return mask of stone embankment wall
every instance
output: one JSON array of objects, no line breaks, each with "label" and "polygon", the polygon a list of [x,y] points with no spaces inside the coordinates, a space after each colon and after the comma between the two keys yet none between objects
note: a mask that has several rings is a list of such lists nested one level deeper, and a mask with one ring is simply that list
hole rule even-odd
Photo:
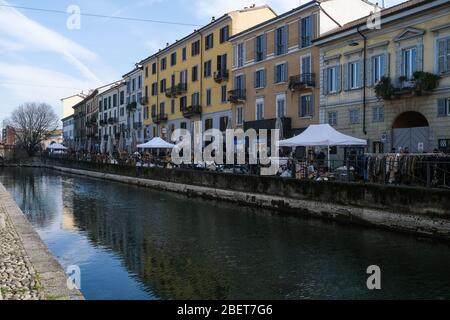
[{"label": "stone embankment wall", "polygon": [[84,298],[78,290],[69,290],[67,286],[67,277],[64,270],[47,248],[29,222],[23,213],[16,204],[2,184],[0,184],[0,300],[81,300]]},{"label": "stone embankment wall", "polygon": [[192,170],[130,167],[68,160],[47,160],[43,161],[46,167],[74,174],[80,174],[98,178],[133,184],[210,199],[222,200],[299,215],[315,216],[340,221],[375,226],[393,230],[410,232],[450,240],[450,190],[432,189],[400,186],[350,183],[302,181],[282,178],[238,175]]}]

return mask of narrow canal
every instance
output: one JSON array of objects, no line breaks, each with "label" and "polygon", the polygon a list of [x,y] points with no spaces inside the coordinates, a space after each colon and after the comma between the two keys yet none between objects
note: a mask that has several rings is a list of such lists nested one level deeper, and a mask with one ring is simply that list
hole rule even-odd
[{"label": "narrow canal", "polygon": [[[222,203],[187,198],[174,194],[157,192],[144,188],[87,178],[60,174],[52,171],[33,169],[0,169],[0,180],[6,187],[50,249],[64,267],[77,264],[81,269],[82,291],[87,299],[339,299],[450,298],[450,251],[448,245],[405,235],[302,218],[286,217]],[[369,291],[366,286],[368,265],[379,265],[382,271],[382,291]]]}]

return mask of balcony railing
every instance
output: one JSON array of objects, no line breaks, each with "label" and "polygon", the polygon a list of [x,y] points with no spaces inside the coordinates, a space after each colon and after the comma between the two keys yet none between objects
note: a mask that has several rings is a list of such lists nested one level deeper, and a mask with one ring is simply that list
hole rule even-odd
[{"label": "balcony railing", "polygon": [[305,73],[303,74],[302,74],[290,77],[289,84],[289,88],[291,91],[295,91],[310,87],[315,87],[316,83],[315,78],[315,74],[313,73]]},{"label": "balcony railing", "polygon": [[134,124],[133,122],[133,127],[135,130],[139,130],[142,129],[142,122],[135,122]]},{"label": "balcony railing", "polygon": [[176,93],[177,95],[185,93],[187,90],[187,83],[179,83],[176,87]]},{"label": "balcony railing", "polygon": [[109,123],[108,122],[107,120],[100,120],[99,122],[100,126],[104,127],[105,126]]},{"label": "balcony railing", "polygon": [[230,91],[229,92],[229,96],[228,101],[234,103],[245,102],[246,98],[246,90],[244,89],[235,89]]},{"label": "balcony railing", "polygon": [[157,114],[157,115],[152,117],[153,123],[158,124],[159,124],[168,120],[168,115],[166,114]]},{"label": "balcony railing", "polygon": [[202,112],[202,107],[199,105],[194,105],[190,106],[181,108],[181,110],[183,114],[184,117],[188,119],[191,118],[196,115],[200,115]]},{"label": "balcony railing", "polygon": [[166,97],[171,98],[172,98],[176,97],[177,93],[177,87],[175,86],[167,89],[166,89],[165,93]]},{"label": "balcony railing", "polygon": [[140,104],[144,106],[148,105],[149,101],[149,98],[147,96],[143,96],[142,98],[141,96],[140,103]]},{"label": "balcony railing", "polygon": [[118,121],[118,119],[114,117],[110,117],[108,120],[108,124],[112,125],[117,123]]},{"label": "balcony railing", "polygon": [[218,83],[222,83],[220,82],[224,81],[228,80],[229,76],[229,71],[225,69],[223,70],[219,70],[214,72],[214,80]]}]

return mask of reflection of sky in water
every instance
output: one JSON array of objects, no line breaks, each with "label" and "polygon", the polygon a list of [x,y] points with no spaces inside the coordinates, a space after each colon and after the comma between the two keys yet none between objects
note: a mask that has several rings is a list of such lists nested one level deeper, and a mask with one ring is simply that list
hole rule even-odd
[{"label": "reflection of sky in water", "polygon": [[[82,271],[82,291],[89,299],[207,299],[255,299],[362,298],[450,298],[450,253],[448,246],[404,235],[313,220],[279,216],[228,204],[190,199],[174,194],[157,192],[133,186],[79,177],[63,176],[51,172],[26,169],[0,170],[0,180],[13,195],[51,250],[64,266],[79,265]],[[374,264],[382,266],[383,291],[371,292],[365,288],[367,266]]]}]

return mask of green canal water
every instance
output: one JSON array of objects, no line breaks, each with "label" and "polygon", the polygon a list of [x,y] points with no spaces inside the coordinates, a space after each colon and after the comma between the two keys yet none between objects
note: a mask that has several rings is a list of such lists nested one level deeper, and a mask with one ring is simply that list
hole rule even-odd
[{"label": "green canal water", "polygon": [[[449,245],[406,235],[365,228],[348,226],[312,219],[289,217],[223,203],[187,198],[176,194],[157,192],[149,189],[82,177],[65,175],[51,171],[36,169],[5,169],[0,169],[0,180],[11,194],[50,249],[64,267],[78,265],[81,270],[81,290],[87,299],[395,299],[400,298],[423,299],[450,299],[450,250]],[[367,277],[366,270],[369,265],[378,265],[382,272],[382,291],[369,291],[366,285]]]}]

